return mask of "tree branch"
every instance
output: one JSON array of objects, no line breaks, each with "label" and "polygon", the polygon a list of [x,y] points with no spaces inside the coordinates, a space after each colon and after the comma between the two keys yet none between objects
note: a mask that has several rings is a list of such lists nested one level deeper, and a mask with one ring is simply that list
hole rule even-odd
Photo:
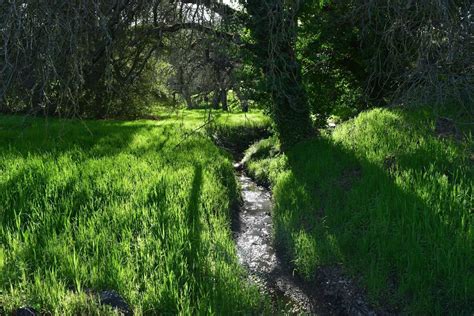
[{"label": "tree branch", "polygon": [[236,15],[240,13],[239,11],[230,7],[230,6],[223,3],[219,2],[216,0],[180,0],[181,3],[190,4],[203,5],[205,6],[212,11],[216,13],[217,13],[223,17],[231,16],[232,15]]},{"label": "tree branch", "polygon": [[213,35],[220,37],[233,42],[237,44],[241,44],[240,36],[238,34],[234,34],[217,30],[211,27],[203,25],[198,23],[190,22],[186,22],[182,23],[179,23],[171,25],[167,25],[159,27],[156,27],[148,31],[153,33],[155,32],[160,34],[167,33],[172,33],[177,32],[181,30],[195,30],[206,34]]}]

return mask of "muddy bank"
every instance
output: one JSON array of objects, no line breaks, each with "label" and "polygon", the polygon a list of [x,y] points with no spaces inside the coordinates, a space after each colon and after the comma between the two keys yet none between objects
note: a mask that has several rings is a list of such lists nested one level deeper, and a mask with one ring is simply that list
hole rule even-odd
[{"label": "muddy bank", "polygon": [[243,203],[233,219],[233,229],[239,261],[249,271],[250,279],[260,286],[262,290],[271,296],[275,313],[334,315],[375,315],[387,313],[376,313],[367,303],[361,290],[348,278],[344,274],[339,266],[318,268],[317,279],[311,282],[307,282],[296,276],[290,268],[283,261],[273,243],[272,235],[273,231],[272,214],[273,207],[271,193],[268,189],[258,185],[242,170],[241,165],[236,164],[238,180],[241,186]]}]

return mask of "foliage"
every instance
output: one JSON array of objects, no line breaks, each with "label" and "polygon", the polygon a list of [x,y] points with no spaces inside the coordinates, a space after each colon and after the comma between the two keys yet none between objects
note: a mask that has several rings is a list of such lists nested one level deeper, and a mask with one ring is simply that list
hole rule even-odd
[{"label": "foliage", "polygon": [[[474,219],[472,215],[474,180],[472,131],[467,131],[464,142],[434,136],[435,120],[432,112],[424,109],[413,112],[398,109],[388,110],[375,109],[361,114],[356,118],[337,127],[333,133],[297,146],[285,155],[261,155],[247,157],[247,167],[251,173],[261,178],[266,177],[273,187],[275,205],[274,216],[276,242],[290,257],[297,272],[308,279],[314,278],[318,266],[330,264],[342,264],[348,273],[362,277],[362,283],[376,305],[398,312],[412,314],[469,314],[473,312],[474,288]],[[270,153],[268,141],[255,145],[264,149],[252,151]]]},{"label": "foliage", "polygon": [[[230,213],[232,205],[238,198],[238,190],[230,159],[201,134],[189,133],[203,123],[204,113],[184,112],[179,115],[161,112],[161,120],[136,122],[47,120],[10,116],[0,116],[0,302],[7,311],[26,305],[55,314],[76,314],[105,313],[91,293],[101,290],[115,290],[130,303],[136,314],[202,314],[215,313],[238,314],[262,313],[266,299],[245,281],[243,270],[238,265],[230,229]],[[229,124],[223,116],[217,121],[238,127],[241,118],[229,118]],[[262,120],[256,113],[253,118]]]},{"label": "foliage", "polygon": [[348,12],[350,8],[347,1],[314,1],[305,1],[302,9],[301,20],[299,27],[298,50],[303,69],[303,76],[306,90],[308,94],[313,114],[317,116],[317,124],[325,126],[327,117],[332,114],[346,119],[365,108],[367,104],[363,99],[363,86],[367,73],[364,67],[359,45],[359,34],[357,28],[348,18]]},{"label": "foliage", "polygon": [[142,97],[148,95],[156,80],[151,73],[158,58],[162,55],[169,36],[178,33],[186,34],[184,42],[190,45],[194,42],[196,33],[208,33],[212,24],[205,19],[209,14],[202,10],[202,4],[190,5],[181,2],[105,0],[88,2],[78,1],[52,1],[45,3],[39,1],[0,3],[0,35],[4,44],[0,50],[0,111],[12,112],[44,113],[48,115],[98,117],[102,118],[116,113],[133,112],[135,105],[139,108],[148,103]]},{"label": "foliage", "polygon": [[181,93],[189,107],[194,107],[193,96],[199,95],[207,103],[212,92],[214,107],[227,108],[227,92],[232,88],[246,110],[249,98],[268,108],[284,149],[311,135],[310,107],[318,125],[324,125],[328,115],[334,114],[345,118],[371,106],[398,103],[417,104],[423,103],[450,104],[472,112],[473,61],[471,51],[472,27],[472,6],[468,0],[454,0],[431,3],[427,1],[325,0],[292,1],[280,0],[240,0],[242,10],[235,10],[218,0],[144,1],[109,0],[88,2],[78,1],[51,1],[47,3],[35,0],[27,3],[11,1],[0,4],[0,35],[4,44],[0,47],[0,111],[38,113],[61,116],[104,117],[127,115],[135,116],[147,110],[145,97],[163,96],[154,63],[166,61],[173,66],[168,90]]},{"label": "foliage", "polygon": [[304,1],[299,28],[299,52],[306,89],[309,94],[313,112],[321,123],[325,123],[325,118],[331,114],[346,118],[368,107],[397,103],[416,105],[424,104],[443,105],[450,104],[472,114],[473,61],[469,47],[470,35],[469,26],[472,22],[470,1],[444,1],[435,3],[410,1],[377,1],[373,0],[353,1],[312,0]]},{"label": "foliage", "polygon": [[367,93],[376,99],[386,98],[388,102],[397,101],[415,105],[423,104],[444,105],[448,103],[473,114],[472,88],[474,81],[472,74],[474,61],[470,53],[472,44],[472,2],[467,0],[438,1],[434,3],[425,1],[381,0],[356,1],[351,16],[360,31],[361,44],[368,74],[367,83]]},{"label": "foliage", "polygon": [[255,65],[260,68],[265,77],[264,91],[271,97],[272,106],[269,112],[274,122],[275,130],[280,139],[283,151],[287,149],[301,141],[314,135],[313,125],[310,119],[310,110],[307,95],[303,85],[301,70],[296,54],[296,46],[299,10],[299,1],[269,0],[261,1],[249,0],[244,4],[249,15],[247,25],[250,31],[252,42],[250,46],[255,59]]}]

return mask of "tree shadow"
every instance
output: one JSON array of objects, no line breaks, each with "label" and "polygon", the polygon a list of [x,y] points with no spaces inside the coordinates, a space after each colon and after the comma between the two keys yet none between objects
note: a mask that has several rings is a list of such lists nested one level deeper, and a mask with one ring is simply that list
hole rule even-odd
[{"label": "tree shadow", "polygon": [[[406,312],[404,302],[408,302],[409,312],[420,313],[431,311],[438,313],[452,312],[463,314],[472,312],[474,297],[474,247],[471,216],[470,224],[461,226],[459,222],[470,219],[461,217],[460,213],[468,214],[469,210],[455,210],[442,216],[435,204],[429,204],[415,192],[397,182],[391,171],[358,156],[346,148],[323,139],[306,142],[298,146],[287,155],[291,175],[280,182],[276,190],[275,240],[280,257],[296,269],[301,276],[316,282],[316,286],[307,286],[313,296],[326,296],[327,284],[337,284],[326,279],[329,274],[322,267],[342,265],[346,274],[360,280],[359,285],[375,304],[386,312]],[[338,289],[332,289],[334,303],[344,301],[350,305],[352,299]]]},{"label": "tree shadow", "polygon": [[190,274],[195,276],[201,268],[199,257],[201,253],[201,237],[202,225],[200,219],[200,201],[202,182],[202,167],[199,165],[194,165],[194,175],[190,192],[188,206],[186,214],[187,214],[187,224],[189,231],[188,238],[189,246],[187,249],[185,257],[186,257]]},{"label": "tree shadow", "polygon": [[[0,119],[0,148],[5,152],[11,149],[16,154],[22,155],[47,153],[60,154],[67,152],[75,152],[79,151],[87,156],[102,157],[110,157],[115,156],[123,152],[132,150],[139,155],[149,149],[162,150],[172,136],[173,127],[169,125],[156,125],[143,122],[101,121],[88,121],[55,119],[25,118],[7,116]],[[152,134],[155,130],[161,133],[156,133],[156,137],[149,137],[147,144],[139,144],[130,150],[130,146],[139,134]]]}]

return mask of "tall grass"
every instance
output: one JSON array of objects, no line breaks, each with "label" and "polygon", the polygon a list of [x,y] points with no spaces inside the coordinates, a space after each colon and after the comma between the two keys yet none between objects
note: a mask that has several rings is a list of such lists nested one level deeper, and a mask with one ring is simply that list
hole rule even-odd
[{"label": "tall grass", "polygon": [[25,304],[41,311],[56,314],[94,314],[113,313],[110,309],[100,307],[91,293],[103,290],[114,290],[126,299],[137,314],[246,314],[264,311],[265,300],[256,289],[246,283],[242,269],[238,265],[230,229],[230,208],[239,195],[230,158],[203,136],[188,132],[198,124],[197,120],[183,121],[173,116],[158,121],[114,122],[110,121],[96,122],[66,121],[0,116],[0,304],[6,313]]},{"label": "tall grass", "polygon": [[[362,278],[361,283],[367,290],[375,305],[410,314],[444,314],[469,315],[474,312],[474,225],[473,202],[474,171],[472,160],[473,137],[468,133],[463,142],[435,137],[434,129],[435,121],[431,113],[423,110],[415,112],[376,109],[362,114],[338,127],[332,135],[327,134],[318,140],[309,141],[296,147],[286,155],[272,156],[269,141],[255,145],[249,153],[247,166],[257,178],[266,179],[273,185],[276,242],[287,254],[298,273],[310,280],[314,278],[318,266],[342,264],[348,273]],[[252,153],[258,153],[253,159]]]},{"label": "tall grass", "polygon": [[270,119],[261,112],[257,110],[246,113],[231,113],[213,109],[201,110],[176,110],[173,114],[167,109],[161,109],[156,112],[158,116],[167,117],[172,116],[179,119],[180,124],[189,127],[205,132],[217,144],[235,156],[239,156],[247,149],[249,145],[259,139],[266,137],[270,135]]}]

